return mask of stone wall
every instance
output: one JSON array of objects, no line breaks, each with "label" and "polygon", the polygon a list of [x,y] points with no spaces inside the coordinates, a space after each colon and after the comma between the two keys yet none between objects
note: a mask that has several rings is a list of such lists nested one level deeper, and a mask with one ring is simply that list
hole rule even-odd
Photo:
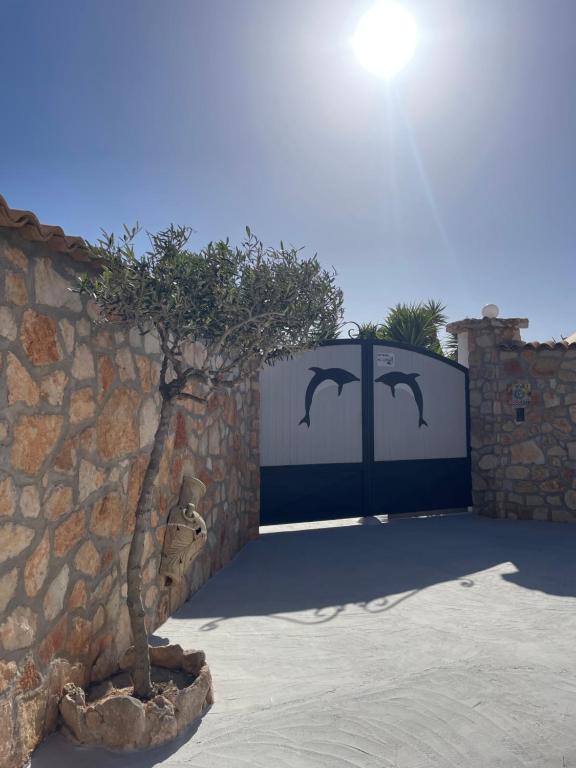
[{"label": "stone wall", "polygon": [[[475,508],[479,513],[497,517],[565,522],[576,521],[576,344],[559,343],[541,344],[523,344],[519,330],[528,326],[527,319],[486,319],[466,320],[449,325],[447,330],[459,334],[459,346],[466,348],[469,368],[473,499]],[[512,395],[517,384],[527,384],[529,402],[519,412]]]},{"label": "stone wall", "polygon": [[[69,289],[86,266],[11,234],[0,233],[0,641],[0,766],[18,766],[55,725],[61,686],[72,679],[82,684],[108,676],[130,641],[124,577],[136,503],[159,413],[159,349],[151,333],[143,337],[135,330],[99,326],[93,305]],[[255,382],[245,382],[236,393],[214,399],[208,408],[189,400],[177,409],[172,433],[162,464],[151,528],[146,537],[144,576],[146,605],[150,629],[158,625],[258,532],[258,393]],[[185,583],[166,586],[157,574],[167,514],[178,497],[183,473],[198,475],[209,487],[200,507],[209,531],[208,545],[193,565]]]}]

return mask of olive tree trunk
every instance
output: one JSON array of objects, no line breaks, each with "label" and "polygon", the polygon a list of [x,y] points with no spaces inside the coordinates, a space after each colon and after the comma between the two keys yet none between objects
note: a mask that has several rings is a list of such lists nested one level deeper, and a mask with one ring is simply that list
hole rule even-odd
[{"label": "olive tree trunk", "polygon": [[132,673],[135,696],[144,699],[151,698],[154,693],[150,673],[150,661],[147,631],[145,621],[145,611],[142,599],[142,572],[145,535],[149,528],[154,485],[159,472],[160,464],[169,432],[173,408],[173,399],[163,396],[159,423],[155,435],[152,450],[145,474],[135,513],[135,527],[129,554],[127,572],[127,602],[130,619],[135,655]]}]

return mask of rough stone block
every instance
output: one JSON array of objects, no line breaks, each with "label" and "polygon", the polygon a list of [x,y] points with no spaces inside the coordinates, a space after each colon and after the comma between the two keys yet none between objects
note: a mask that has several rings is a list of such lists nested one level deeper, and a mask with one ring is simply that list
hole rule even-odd
[{"label": "rough stone block", "polygon": [[81,579],[75,583],[69,596],[67,608],[71,612],[79,608],[85,608],[87,604],[88,598],[85,581]]},{"label": "rough stone block", "polygon": [[10,687],[17,677],[18,669],[15,662],[0,661],[0,693],[2,693]]},{"label": "rough stone block", "polygon": [[40,644],[38,654],[39,659],[43,664],[47,664],[53,659],[57,657],[64,649],[66,645],[68,629],[68,618],[65,614],[50,631],[46,635]]},{"label": "rough stone block", "polygon": [[7,357],[6,379],[8,400],[9,406],[18,402],[24,402],[26,405],[33,406],[37,405],[39,401],[39,388],[25,368],[14,354],[8,352]]},{"label": "rough stone block", "polygon": [[145,393],[150,393],[152,386],[151,361],[146,357],[141,355],[136,355],[135,360],[142,389]]},{"label": "rough stone block", "polygon": [[536,442],[531,440],[511,445],[511,459],[513,464],[543,464],[545,460],[544,454]]},{"label": "rough stone block", "polygon": [[558,478],[552,478],[542,482],[541,489],[546,492],[555,492],[560,491],[564,488],[565,484]]},{"label": "rough stone block", "polygon": [[546,498],[546,502],[548,505],[555,506],[560,506],[562,503],[561,497],[553,495],[554,496],[547,496]]},{"label": "rough stone block", "polygon": [[20,274],[7,270],[5,278],[5,296],[8,303],[20,306],[26,305],[28,301],[28,293],[24,277]]},{"label": "rough stone block", "polygon": [[0,336],[11,341],[15,340],[17,336],[17,326],[14,314],[8,307],[0,307]]},{"label": "rough stone block", "polygon": [[95,403],[93,393],[90,388],[84,388],[72,393],[70,400],[69,414],[71,423],[75,424],[93,417],[95,413]]},{"label": "rough stone block", "polygon": [[0,548],[0,564],[10,559],[19,556],[29,546],[33,539],[35,533],[33,529],[26,526],[14,523],[5,523],[0,525],[0,540],[3,544]]},{"label": "rough stone block", "polygon": [[94,464],[85,460],[81,460],[79,471],[79,502],[84,501],[88,496],[101,487],[105,480],[105,475],[104,471]]},{"label": "rough stone block", "polygon": [[55,459],[53,465],[55,470],[68,474],[74,470],[76,465],[77,457],[78,438],[76,436],[66,439]]},{"label": "rough stone block", "polygon": [[82,308],[82,302],[79,294],[71,290],[71,282],[58,274],[54,269],[49,258],[41,258],[36,261],[35,270],[35,285],[36,299],[37,303],[59,308],[65,308],[74,312],[80,312]]},{"label": "rough stone block", "polygon": [[31,608],[23,606],[19,606],[7,616],[0,626],[0,642],[6,651],[12,651],[30,647],[33,643],[36,637],[37,621],[36,617]]},{"label": "rough stone block", "polygon": [[32,365],[39,366],[58,362],[61,358],[61,352],[56,333],[56,322],[53,318],[37,313],[34,309],[29,309],[24,312],[20,328],[20,341]]},{"label": "rough stone block", "polygon": [[20,510],[23,516],[26,517],[34,518],[38,517],[40,510],[40,504],[38,491],[35,486],[30,485],[28,486],[24,486],[21,491],[19,505],[20,503]]},{"label": "rough stone block", "polygon": [[491,454],[483,455],[479,460],[478,465],[481,470],[491,470],[496,468],[499,463],[498,459],[495,455]]},{"label": "rough stone block", "polygon": [[28,656],[25,661],[19,676],[18,681],[17,688],[20,693],[25,693],[38,688],[42,681],[41,675],[40,675],[32,658],[33,657]]},{"label": "rough stone block", "polygon": [[43,463],[48,457],[54,448],[61,432],[64,417],[56,415],[23,415],[18,420],[14,429],[14,440],[11,453],[12,466],[30,475],[36,474]]},{"label": "rough stone block", "polygon": [[14,723],[13,705],[12,700],[4,700],[0,701],[0,765],[9,767],[16,766],[23,761],[24,756],[15,754]]},{"label": "rough stone block", "polygon": [[106,355],[103,355],[98,358],[98,398],[103,399],[106,395],[111,387],[115,379],[116,371],[113,363],[110,357]]},{"label": "rough stone block", "polygon": [[51,621],[63,610],[65,597],[69,580],[69,566],[65,564],[56,577],[52,582],[49,587],[44,598],[43,603],[44,615],[47,621]]},{"label": "rough stone block", "polygon": [[524,466],[510,466],[505,469],[505,477],[511,479],[515,480],[516,479],[523,480],[528,478],[530,474],[530,470]]},{"label": "rough stone block", "polygon": [[136,379],[136,373],[132,354],[129,348],[124,347],[116,352],[115,360],[119,376],[122,382],[130,381]]},{"label": "rough stone block", "polygon": [[143,740],[146,724],[146,714],[144,706],[141,702],[134,698],[126,696],[115,696],[86,709],[76,713],[74,717],[70,717],[70,709],[78,710],[78,705],[70,704],[68,692],[64,697],[61,707],[61,712],[67,725],[72,731],[76,739],[84,743],[102,743],[111,748],[120,749],[135,749]]},{"label": "rough stone block", "polygon": [[79,549],[74,561],[76,568],[86,575],[94,576],[99,572],[101,563],[100,556],[94,545],[91,541],[87,541]]},{"label": "rough stone block", "polygon": [[68,519],[57,528],[54,535],[54,554],[58,557],[62,557],[72,549],[80,540],[84,534],[85,530],[85,513],[81,510],[70,515]]},{"label": "rough stone block", "polygon": [[43,507],[43,511],[47,519],[51,521],[56,520],[71,512],[73,500],[73,492],[71,487],[67,486],[56,486],[48,497]]},{"label": "rough stone block", "polygon": [[12,478],[9,476],[0,480],[0,517],[12,517],[16,509],[17,499],[17,493]]},{"label": "rough stone block", "polygon": [[63,319],[59,321],[59,327],[65,350],[68,355],[72,355],[74,351],[75,337],[75,329],[73,324],[68,319]]},{"label": "rough stone block", "polygon": [[42,399],[46,401],[51,405],[57,406],[63,404],[64,395],[68,381],[67,375],[62,371],[57,370],[49,374],[40,381],[40,395]]},{"label": "rough stone block", "polygon": [[18,582],[18,570],[15,568],[10,571],[0,576],[0,615],[3,614],[6,608],[14,596],[15,594]]},{"label": "rough stone block", "polygon": [[26,594],[32,598],[39,592],[43,585],[48,571],[50,556],[50,545],[49,532],[46,531],[41,541],[27,561],[24,568],[24,583]]},{"label": "rough stone block", "polygon": [[139,440],[138,409],[140,397],[135,390],[127,389],[117,389],[110,396],[103,408],[97,423],[97,433],[98,449],[102,458],[108,460],[139,450]]},{"label": "rough stone block", "polygon": [[95,503],[91,516],[90,527],[91,531],[98,536],[105,537],[112,537],[118,534],[122,526],[123,508],[122,498],[116,493],[112,493]]},{"label": "rough stone block", "polygon": [[44,721],[48,700],[48,693],[45,687],[40,688],[40,689],[18,699],[16,707],[17,709],[17,718],[20,743],[24,755],[29,755],[39,744],[44,734]]},{"label": "rough stone block", "polygon": [[159,420],[159,412],[157,406],[152,398],[148,398],[142,405],[140,413],[140,446],[145,447],[151,444],[155,435]]},{"label": "rough stone block", "polygon": [[81,344],[76,347],[72,368],[72,376],[79,380],[83,380],[90,379],[95,377],[95,373],[94,358],[89,346],[86,344]]},{"label": "rough stone block", "polygon": [[86,659],[88,649],[91,635],[91,622],[81,617],[75,617],[71,620],[66,647],[66,653],[73,659]]}]

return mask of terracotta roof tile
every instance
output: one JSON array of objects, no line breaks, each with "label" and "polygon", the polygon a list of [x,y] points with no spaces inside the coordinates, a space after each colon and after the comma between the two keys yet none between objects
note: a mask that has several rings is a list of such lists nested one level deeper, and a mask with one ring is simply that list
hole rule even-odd
[{"label": "terracotta roof tile", "polygon": [[499,345],[500,349],[524,349],[543,350],[566,349],[576,349],[576,342],[571,342],[567,340],[558,342],[554,341],[540,342],[536,341],[530,342],[516,342],[512,341],[508,343],[503,343]]},{"label": "terracotta roof tile", "polygon": [[16,230],[19,236],[28,241],[45,243],[47,247],[55,251],[66,254],[76,260],[86,262],[94,261],[87,248],[84,240],[80,237],[66,235],[61,227],[41,224],[35,214],[29,211],[19,210],[10,208],[4,198],[0,194],[0,230],[5,229]]}]

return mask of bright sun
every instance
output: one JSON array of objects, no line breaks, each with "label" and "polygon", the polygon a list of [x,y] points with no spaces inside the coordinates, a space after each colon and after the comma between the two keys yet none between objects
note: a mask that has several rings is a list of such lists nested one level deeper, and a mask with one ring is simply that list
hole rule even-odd
[{"label": "bright sun", "polygon": [[390,79],[403,69],[413,56],[418,38],[416,23],[411,13],[394,0],[379,0],[360,19],[353,38],[353,46],[360,63],[371,73],[384,79]]}]

